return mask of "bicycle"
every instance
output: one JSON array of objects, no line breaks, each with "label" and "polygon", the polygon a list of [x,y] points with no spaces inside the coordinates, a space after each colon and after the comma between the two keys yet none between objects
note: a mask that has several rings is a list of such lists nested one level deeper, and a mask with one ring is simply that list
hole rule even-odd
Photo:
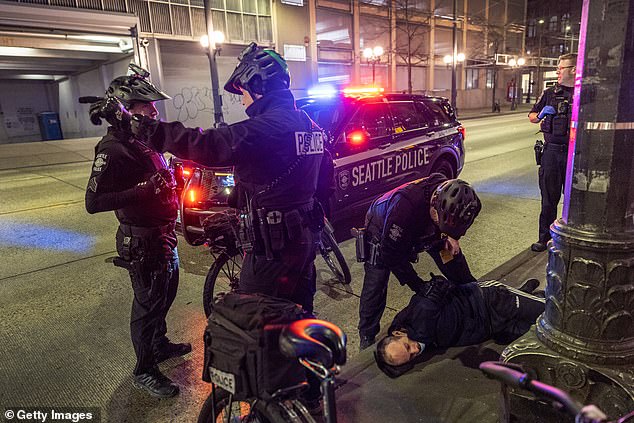
[{"label": "bicycle", "polygon": [[574,417],[576,423],[622,423],[634,419],[634,411],[616,420],[608,421],[606,416],[600,409],[593,405],[587,405],[585,406],[574,399],[566,392],[557,388],[534,379],[519,366],[512,364],[500,362],[487,361],[480,364],[479,369],[489,377],[499,380],[502,384],[518,389],[529,391],[539,399],[549,402],[552,407]]},{"label": "bicycle", "polygon": [[[229,291],[238,290],[240,272],[244,256],[244,252],[237,236],[239,224],[236,210],[230,209],[212,215],[203,222],[204,236],[210,252],[214,260],[206,276],[203,291],[203,305],[206,317],[210,314],[217,286],[220,278],[225,285],[225,290]],[[325,217],[324,226],[322,231],[319,246],[320,253],[339,282],[345,284],[349,284],[351,280],[350,270],[339,248],[334,236],[334,228]]]},{"label": "bicycle", "polygon": [[[319,378],[324,406],[324,422],[329,423],[337,423],[335,388],[335,378],[346,361],[346,335],[340,328],[330,322],[314,319],[302,319],[283,327],[279,336],[279,349],[286,357],[297,360]],[[198,418],[198,423],[225,422],[280,423],[284,422],[303,423],[314,423],[315,421],[306,408],[299,400],[300,393],[307,387],[307,382],[277,390],[270,399],[256,398],[234,402],[232,394],[212,384],[212,391],[204,403]],[[265,332],[281,330],[279,325],[269,325],[264,328]]]}]

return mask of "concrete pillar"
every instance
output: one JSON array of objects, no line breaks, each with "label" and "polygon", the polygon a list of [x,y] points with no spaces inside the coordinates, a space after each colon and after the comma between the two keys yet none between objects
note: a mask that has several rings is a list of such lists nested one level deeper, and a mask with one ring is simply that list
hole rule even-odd
[{"label": "concrete pillar", "polygon": [[352,81],[355,85],[360,83],[360,63],[361,59],[360,40],[360,5],[359,0],[353,0],[353,35],[352,39],[353,47],[353,66]]},{"label": "concrete pillar", "polygon": [[429,57],[427,71],[427,86],[426,88],[427,94],[431,95],[432,91],[435,87],[435,77],[434,73],[435,69],[435,16],[433,16],[433,12],[435,8],[435,0],[430,0],[430,7],[432,12],[432,16],[430,18],[429,46],[428,48],[429,52]]},{"label": "concrete pillar", "polygon": [[[634,8],[630,1],[584,0],[577,75],[573,103],[563,214],[551,227],[552,242],[549,246],[549,259],[547,269],[546,311],[538,320],[535,328],[505,349],[503,357],[506,361],[521,364],[534,371],[542,381],[570,392],[575,399],[585,404],[592,403],[602,409],[612,420],[634,409],[634,98],[631,94],[634,86],[631,76],[634,71]],[[516,421],[551,421],[555,416],[554,411],[511,391],[507,405],[508,414],[520,417]]]},{"label": "concrete pillar", "polygon": [[397,11],[395,2],[391,2],[390,9],[389,17],[390,21],[390,35],[389,58],[390,62],[389,69],[389,91],[395,92],[397,83],[397,57],[396,50],[397,46],[396,39],[397,34],[396,23],[396,17]]}]

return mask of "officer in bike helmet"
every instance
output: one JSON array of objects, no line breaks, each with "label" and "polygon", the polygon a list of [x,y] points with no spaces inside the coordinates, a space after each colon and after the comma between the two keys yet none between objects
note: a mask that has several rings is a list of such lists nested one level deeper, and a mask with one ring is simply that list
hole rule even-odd
[{"label": "officer in bike helmet", "polygon": [[417,261],[418,252],[425,251],[431,256],[442,273],[449,279],[458,283],[470,282],[475,280],[461,251],[458,241],[466,232],[480,212],[481,203],[473,188],[465,181],[457,179],[447,179],[443,174],[435,173],[427,177],[400,186],[382,195],[372,203],[366,215],[365,249],[369,252],[364,263],[365,274],[359,309],[359,333],[361,350],[373,344],[380,327],[380,321],[386,305],[388,283],[390,272],[394,274],[402,285],[406,285],[417,293],[426,285],[411,265]]},{"label": "officer in bike helmet", "polygon": [[241,96],[249,119],[226,126],[208,129],[188,128],[179,122],[160,122],[144,117],[134,117],[121,105],[105,104],[95,105],[95,116],[104,117],[125,130],[143,134],[157,150],[170,152],[181,158],[193,160],[207,166],[233,166],[237,182],[233,204],[239,211],[241,222],[240,238],[246,254],[240,277],[240,290],[272,295],[292,300],[302,305],[307,312],[312,312],[315,281],[313,233],[323,222],[323,213],[315,205],[314,199],[324,148],[325,136],[322,131],[306,114],[295,107],[295,100],[290,90],[290,74],[286,62],[277,52],[252,43],[238,56],[238,64],[223,87],[229,92]]},{"label": "officer in bike helmet", "polygon": [[[95,157],[85,196],[86,210],[90,213],[114,211],[119,223],[116,237],[117,257],[115,265],[128,269],[134,293],[130,324],[131,336],[137,360],[134,370],[134,385],[157,397],[171,397],[179,393],[179,388],[158,370],[157,364],[169,358],[186,354],[191,351],[191,344],[169,342],[167,336],[166,315],[176,295],[179,279],[178,257],[176,248],[177,240],[174,228],[178,206],[174,179],[165,162],[163,156],[133,135],[117,126],[109,126],[106,134],[95,147]],[[147,80],[149,73],[131,64],[132,75],[118,77],[112,81],[106,92],[104,103],[122,104],[133,113],[155,122],[158,115],[155,102],[171,98]],[[101,120],[94,113],[91,117],[94,123],[101,124]]]}]

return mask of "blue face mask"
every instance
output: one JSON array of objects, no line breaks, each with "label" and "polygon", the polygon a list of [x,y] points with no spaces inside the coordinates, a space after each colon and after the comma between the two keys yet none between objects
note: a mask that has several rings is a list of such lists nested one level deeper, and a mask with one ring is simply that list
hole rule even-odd
[{"label": "blue face mask", "polygon": [[424,343],[420,342],[417,343],[420,345],[420,350],[419,354],[416,355],[420,355],[425,349],[426,345]]}]

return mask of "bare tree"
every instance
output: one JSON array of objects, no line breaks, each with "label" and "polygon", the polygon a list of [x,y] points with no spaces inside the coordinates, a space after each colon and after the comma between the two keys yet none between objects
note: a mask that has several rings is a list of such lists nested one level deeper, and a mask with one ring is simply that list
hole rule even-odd
[{"label": "bare tree", "polygon": [[421,0],[393,0],[393,9],[391,9],[396,15],[396,55],[406,64],[407,70],[408,92],[411,94],[413,90],[412,81],[412,68],[419,65],[433,63],[430,59],[429,44],[428,46],[427,38],[431,29],[430,22],[432,14],[430,10],[424,11],[420,8]]}]

